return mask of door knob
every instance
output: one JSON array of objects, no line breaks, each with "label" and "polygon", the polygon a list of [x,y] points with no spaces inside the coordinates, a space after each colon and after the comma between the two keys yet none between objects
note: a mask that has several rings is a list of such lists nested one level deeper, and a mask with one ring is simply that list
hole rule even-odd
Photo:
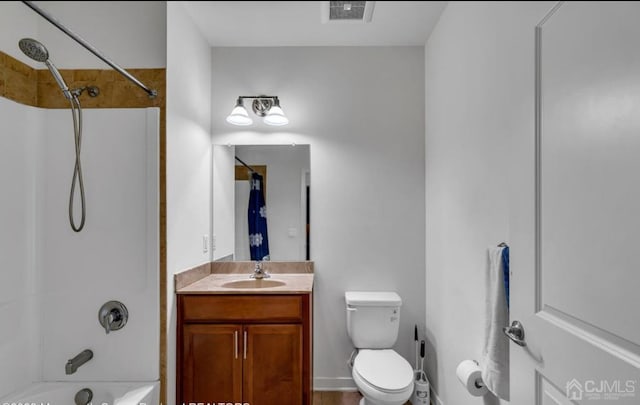
[{"label": "door knob", "polygon": [[522,325],[519,321],[513,321],[510,327],[503,327],[503,331],[506,336],[515,343],[520,346],[526,346],[524,329]]}]

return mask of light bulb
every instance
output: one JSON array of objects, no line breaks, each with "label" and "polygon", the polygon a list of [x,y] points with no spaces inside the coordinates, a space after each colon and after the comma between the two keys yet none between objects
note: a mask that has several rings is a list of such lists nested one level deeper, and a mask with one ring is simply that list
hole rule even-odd
[{"label": "light bulb", "polygon": [[279,100],[276,98],[274,101],[274,104],[270,109],[264,120],[265,123],[272,126],[280,126],[287,125],[289,122],[288,118],[285,115],[279,104]]},{"label": "light bulb", "polygon": [[233,125],[240,126],[247,126],[253,123],[252,119],[248,116],[248,112],[243,105],[242,99],[239,98],[235,106],[230,114],[226,119],[227,122]]}]

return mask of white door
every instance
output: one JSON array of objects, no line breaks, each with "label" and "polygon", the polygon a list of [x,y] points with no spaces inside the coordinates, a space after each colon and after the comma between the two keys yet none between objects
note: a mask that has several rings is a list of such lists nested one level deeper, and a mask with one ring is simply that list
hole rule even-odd
[{"label": "white door", "polygon": [[568,2],[559,5],[536,28],[537,94],[536,137],[531,136],[527,148],[532,158],[515,189],[512,237],[511,319],[523,324],[525,348],[511,343],[511,396],[513,404],[640,404],[640,2]]}]

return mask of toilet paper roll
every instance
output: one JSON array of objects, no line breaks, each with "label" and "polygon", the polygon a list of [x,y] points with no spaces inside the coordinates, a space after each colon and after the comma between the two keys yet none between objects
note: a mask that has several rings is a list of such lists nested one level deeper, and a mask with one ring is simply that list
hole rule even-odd
[{"label": "toilet paper roll", "polygon": [[471,395],[477,397],[485,395],[488,391],[486,386],[482,381],[481,370],[476,362],[472,360],[464,360],[457,366],[456,372],[458,379]]}]

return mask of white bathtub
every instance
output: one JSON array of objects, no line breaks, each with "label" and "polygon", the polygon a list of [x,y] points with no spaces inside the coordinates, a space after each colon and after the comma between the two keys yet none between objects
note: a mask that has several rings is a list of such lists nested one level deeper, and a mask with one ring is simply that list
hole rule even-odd
[{"label": "white bathtub", "polygon": [[73,405],[76,393],[83,388],[89,388],[93,393],[92,405],[159,405],[159,382],[151,382],[135,383],[131,382],[121,383],[97,382],[57,382],[55,383],[37,383],[20,392],[12,394],[7,397],[0,399],[0,405]]}]

